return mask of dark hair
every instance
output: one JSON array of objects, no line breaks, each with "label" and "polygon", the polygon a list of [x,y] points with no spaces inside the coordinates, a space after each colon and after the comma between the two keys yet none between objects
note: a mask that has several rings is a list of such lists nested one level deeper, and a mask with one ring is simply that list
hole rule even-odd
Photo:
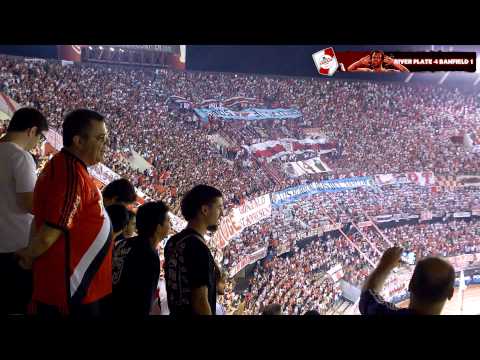
[{"label": "dark hair", "polygon": [[446,300],[450,294],[454,285],[455,277],[455,270],[449,263],[439,258],[433,257],[428,257],[418,262],[416,266],[410,282],[409,289],[412,294],[419,300],[426,303],[433,303]]},{"label": "dark hair", "polygon": [[154,234],[158,224],[163,224],[167,218],[169,209],[168,206],[161,201],[153,202],[146,203],[140,206],[137,211],[136,218],[136,224],[138,235],[144,237],[150,237]]},{"label": "dark hair", "polygon": [[215,198],[220,198],[223,196],[220,190],[210,186],[206,185],[197,185],[188,192],[183,198],[181,202],[181,211],[183,216],[185,220],[189,221],[195,218],[203,205],[211,205]]},{"label": "dark hair", "polygon": [[265,307],[262,312],[262,315],[280,315],[281,313],[281,305],[277,304],[270,304],[266,306]]},{"label": "dark hair", "polygon": [[119,232],[123,230],[127,226],[129,219],[128,209],[124,206],[119,204],[115,204],[107,207],[106,210],[110,218],[114,232]]},{"label": "dark hair", "polygon": [[318,311],[314,310],[310,310],[306,312],[303,314],[306,316],[317,316],[321,315]]},{"label": "dark hair", "polygon": [[118,202],[123,202],[129,204],[133,203],[137,198],[134,186],[126,179],[122,178],[113,181],[106,186],[103,190],[103,197],[105,198],[112,199],[116,197]]},{"label": "dark hair", "polygon": [[86,109],[77,109],[67,114],[64,120],[63,125],[63,146],[67,147],[73,145],[73,138],[76,136],[86,136],[88,130],[90,126],[92,120],[102,122],[104,121],[104,117],[98,113],[92,110]]},{"label": "dark hair", "polygon": [[38,110],[33,108],[26,107],[18,110],[14,113],[7,128],[7,132],[21,132],[34,127],[37,127],[37,135],[43,131],[48,131],[48,124],[46,119],[44,115]]},{"label": "dark hair", "polygon": [[370,53],[370,59],[371,61],[373,59],[373,55],[376,53],[380,53],[382,56],[382,62],[383,62],[385,57],[385,53],[381,50],[372,50]]}]

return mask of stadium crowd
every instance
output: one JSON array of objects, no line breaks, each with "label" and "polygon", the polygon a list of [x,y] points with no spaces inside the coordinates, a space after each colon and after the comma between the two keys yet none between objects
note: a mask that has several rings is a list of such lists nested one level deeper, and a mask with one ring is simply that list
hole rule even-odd
[{"label": "stadium crowd", "polygon": [[[116,66],[74,65],[63,66],[55,62],[28,62],[22,59],[0,56],[0,90],[22,105],[37,108],[48,118],[49,126],[59,132],[66,113],[75,108],[92,108],[105,116],[109,140],[104,163],[153,199],[164,201],[174,213],[180,214],[182,197],[190,189],[200,183],[214,184],[224,195],[226,211],[247,199],[310,181],[359,175],[369,175],[431,170],[437,175],[474,174],[480,171],[478,159],[451,138],[466,133],[477,132],[480,108],[475,97],[442,87],[368,82],[322,81],[314,79],[294,79],[213,73],[180,72],[171,70],[130,69]],[[316,196],[274,210],[272,217],[248,228],[225,249],[223,263],[228,269],[235,266],[242,257],[264,247],[270,247],[274,253],[280,248],[294,253],[267,260],[257,267],[246,299],[246,314],[258,313],[267,305],[280,302],[286,314],[301,314],[313,309],[323,313],[339,299],[340,291],[328,277],[321,278],[319,274],[337,263],[342,264],[346,280],[357,285],[364,281],[371,267],[351,244],[358,242],[361,251],[375,264],[388,244],[372,230],[366,230],[369,242],[357,233],[349,235],[351,242],[341,237],[314,242],[300,250],[293,245],[310,231],[329,222],[318,215],[322,207],[337,223],[346,224],[351,220],[366,221],[369,216],[398,213],[418,214],[424,210],[443,212],[466,211],[480,204],[478,193],[467,189],[434,192],[428,187],[403,185],[398,187],[367,188]],[[305,160],[305,154],[291,154],[271,162],[247,156],[240,147],[274,139],[308,137],[309,128],[319,129],[336,147],[334,152],[321,156],[333,172],[306,175],[292,180],[283,170],[283,162]],[[419,258],[429,255],[449,255],[478,250],[478,233],[458,220],[439,224],[407,225],[384,230],[388,239],[416,252]],[[298,108],[302,113],[302,119],[253,123],[230,123],[213,118],[207,127],[195,120],[192,110],[175,108],[167,100],[172,96],[181,96],[198,105],[205,99],[224,99],[236,96],[254,97],[257,107]],[[153,166],[144,171],[134,170],[128,160],[134,150]],[[212,143],[211,136],[216,133],[227,139],[236,153],[233,157]],[[228,283],[224,298],[230,308],[239,298],[232,293],[232,284]],[[434,240],[444,237],[450,240],[441,243]]]},{"label": "stadium crowd", "polygon": [[[114,66],[77,65],[63,66],[57,63],[28,62],[10,57],[0,57],[0,83],[4,92],[22,105],[33,105],[52,118],[53,128],[58,128],[63,116],[68,109],[82,107],[95,108],[113,123],[110,129],[110,150],[107,155],[106,164],[122,175],[130,178],[151,197],[164,199],[177,210],[180,196],[192,185],[203,182],[216,184],[227,194],[227,206],[237,203],[246,198],[281,189],[304,181],[348,176],[352,174],[372,174],[427,170],[432,170],[437,174],[473,173],[478,171],[478,161],[460,146],[450,140],[449,136],[477,130],[475,118],[480,114],[476,98],[453,90],[432,86],[361,82],[329,81],[215,73],[180,72],[172,70],[131,69]],[[206,137],[218,128],[237,146],[286,137],[304,138],[303,128],[318,128],[337,145],[336,152],[325,155],[325,160],[332,169],[332,173],[307,175],[300,179],[289,179],[282,169],[280,158],[269,164],[250,159],[247,166],[241,157],[230,163]],[[244,96],[257,99],[257,106],[295,107],[301,110],[303,116],[300,120],[231,125],[227,122],[219,122],[220,126],[205,129],[192,119],[193,111],[168,108],[166,99],[172,95],[186,97],[194,106],[206,99],[224,99],[236,96]],[[140,154],[154,166],[148,173],[141,173],[131,169],[125,160],[131,148]]]},{"label": "stadium crowd", "polygon": [[[480,231],[476,223],[459,220],[449,221],[451,222],[427,224],[404,225],[383,229],[383,235],[390,241],[389,245],[374,228],[363,229],[363,234],[368,238],[368,242],[358,233],[347,235],[361,250],[373,264],[373,267],[340,233],[335,237],[329,234],[302,247],[294,246],[291,252],[256,265],[248,290],[245,293],[245,314],[259,314],[261,309],[270,304],[279,303],[283,305],[282,311],[287,314],[303,314],[312,309],[324,314],[339,300],[341,292],[325,272],[337,264],[341,264],[344,274],[343,279],[356,286],[362,285],[372,269],[379,261],[381,254],[393,244],[397,244],[406,250],[414,252],[418,260],[431,256],[447,257],[471,253],[478,253],[480,249]],[[373,243],[380,252],[375,251],[369,242]]]},{"label": "stadium crowd", "polygon": [[359,223],[380,215],[399,214],[419,215],[426,210],[443,216],[456,212],[469,211],[473,208],[480,208],[480,196],[475,188],[459,188],[454,191],[449,190],[433,192],[431,187],[408,184],[401,185],[389,185],[381,188],[371,187],[332,193],[322,193],[307,197],[296,202],[273,208],[272,217],[264,220],[246,229],[238,237],[233,238],[223,253],[225,266],[235,266],[245,256],[270,245],[273,249],[291,248],[293,243],[305,237],[333,221],[344,225],[352,221]]}]

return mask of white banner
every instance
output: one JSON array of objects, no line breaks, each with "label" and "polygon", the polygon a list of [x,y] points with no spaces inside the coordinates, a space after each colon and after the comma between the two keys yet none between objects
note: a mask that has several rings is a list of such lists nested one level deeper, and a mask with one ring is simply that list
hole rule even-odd
[{"label": "white banner", "polygon": [[456,182],[458,187],[480,187],[480,175],[461,175],[456,177]]},{"label": "white banner", "polygon": [[376,216],[374,217],[374,221],[378,223],[388,222],[394,220],[394,219],[393,215],[389,214],[387,215],[382,215]]},{"label": "white banner", "polygon": [[454,218],[469,218],[471,217],[471,213],[469,212],[455,212],[453,215]]},{"label": "white banner", "polygon": [[360,228],[364,228],[368,227],[373,226],[373,225],[372,221],[362,221],[364,222],[360,222],[356,225]]},{"label": "white banner", "polygon": [[231,268],[229,273],[230,277],[232,277],[239,273],[242,269],[249,265],[254,263],[259,260],[265,257],[266,257],[267,253],[268,247],[265,247],[258,250],[253,253],[242,258],[235,266]]},{"label": "white banner", "polygon": [[301,154],[306,152],[310,152],[319,154],[323,154],[331,152],[335,149],[335,145],[327,143],[327,139],[325,138],[314,139],[308,138],[300,140],[285,138],[283,139],[273,140],[254,144],[249,146],[245,145],[243,147],[251,154],[257,157],[272,158],[276,158],[290,154]]},{"label": "white banner", "polygon": [[400,296],[404,294],[408,289],[408,284],[411,277],[412,272],[410,268],[400,268],[397,273],[392,273],[387,280],[381,294],[386,301],[392,301],[392,298]]},{"label": "white banner", "polygon": [[422,172],[410,172],[402,174],[382,174],[373,176],[377,185],[381,186],[397,184],[416,184],[420,186],[434,186],[436,181],[434,173],[430,171],[426,171]]},{"label": "white banner", "polygon": [[337,264],[331,268],[327,271],[328,274],[332,279],[335,282],[339,281],[344,275],[342,266],[340,265],[342,264]]},{"label": "white banner", "polygon": [[327,224],[322,226],[324,232],[328,232],[341,229],[341,224]]},{"label": "white banner", "polygon": [[252,200],[247,201],[241,206],[237,207],[232,210],[242,229],[242,230],[258,222],[263,219],[271,217],[272,208],[271,205],[270,195],[268,194],[256,198]]},{"label": "white banner", "polygon": [[121,176],[116,173],[102,163],[97,164],[97,165],[89,167],[88,170],[90,174],[105,185],[107,185],[111,182],[117,179],[121,178]]},{"label": "white banner", "polygon": [[234,208],[229,215],[223,218],[218,230],[215,234],[213,240],[213,244],[220,249],[223,249],[233,237],[241,233],[246,228],[262,220],[271,216],[272,209],[271,204],[270,194],[266,194],[249,201],[247,201],[241,206]]},{"label": "white banner", "polygon": [[323,161],[322,161],[320,157],[316,157],[311,159],[303,161],[284,163],[284,169],[285,173],[291,177],[297,177],[302,176],[306,174],[315,174],[332,171]]},{"label": "white banner", "polygon": [[425,210],[421,212],[420,217],[420,221],[428,221],[432,219],[433,215],[432,211],[426,210]]}]

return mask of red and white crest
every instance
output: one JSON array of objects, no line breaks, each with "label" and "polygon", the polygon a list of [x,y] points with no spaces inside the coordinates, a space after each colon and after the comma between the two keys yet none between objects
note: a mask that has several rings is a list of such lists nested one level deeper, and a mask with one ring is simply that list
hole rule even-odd
[{"label": "red and white crest", "polygon": [[331,76],[335,73],[338,68],[338,62],[336,56],[332,47],[330,47],[317,52],[312,55],[314,62],[319,74],[324,75]]}]

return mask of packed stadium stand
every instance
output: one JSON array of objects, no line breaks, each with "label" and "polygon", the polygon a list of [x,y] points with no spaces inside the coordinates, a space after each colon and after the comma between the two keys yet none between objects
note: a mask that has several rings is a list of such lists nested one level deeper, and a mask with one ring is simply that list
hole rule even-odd
[{"label": "packed stadium stand", "polygon": [[[431,255],[449,258],[480,254],[480,150],[480,98],[456,89],[432,85],[385,82],[273,77],[126,67],[111,65],[62,64],[55,61],[28,62],[21,58],[0,56],[0,91],[22,106],[33,106],[45,114],[56,133],[60,134],[64,114],[75,108],[92,108],[106,116],[110,142],[104,165],[119,175],[128,178],[146,197],[165,201],[178,218],[181,197],[194,185],[203,183],[218,187],[225,195],[226,215],[218,233],[212,235],[210,244],[218,261],[231,275],[223,301],[229,311],[244,303],[246,314],[258,314],[267,304],[280,303],[285,314],[301,314],[313,309],[323,314],[347,314],[358,298],[358,290],[384,250],[393,244],[399,244],[418,259]],[[385,295],[392,301],[404,301],[407,295],[402,275],[411,273],[411,265],[405,264],[404,269],[393,275]],[[134,151],[150,165],[143,171],[133,168],[131,160]],[[471,269],[471,282],[478,280],[475,259],[460,270]],[[249,118],[265,110],[277,112],[256,121]],[[241,118],[234,120],[225,117],[222,109],[240,113]],[[240,226],[231,232],[229,221]]]}]

